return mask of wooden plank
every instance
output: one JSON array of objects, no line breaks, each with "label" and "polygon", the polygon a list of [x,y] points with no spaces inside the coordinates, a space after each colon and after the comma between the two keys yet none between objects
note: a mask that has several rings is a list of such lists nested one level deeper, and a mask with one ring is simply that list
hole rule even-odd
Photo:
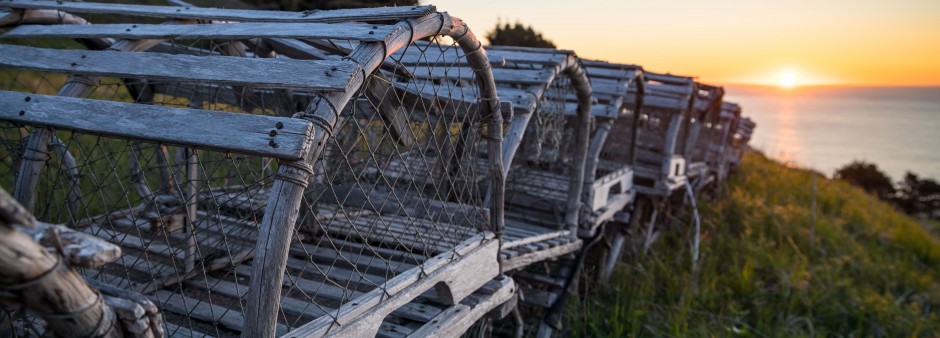
[{"label": "wooden plank", "polygon": [[663,74],[648,72],[644,72],[644,77],[649,81],[654,81],[666,84],[683,85],[690,85],[694,82],[694,78],[685,76],[681,76],[669,74]]},{"label": "wooden plank", "polygon": [[383,191],[377,189],[367,190],[357,186],[333,185],[330,192],[323,193],[317,201],[334,204],[341,204],[346,207],[370,210],[374,209],[378,212],[402,215],[407,217],[424,219],[434,222],[448,223],[452,222],[465,227],[483,227],[489,223],[488,216],[488,209],[472,205],[434,200],[417,194],[405,192]]},{"label": "wooden plank", "polygon": [[3,38],[100,38],[135,39],[249,39],[253,38],[330,39],[355,40],[372,42],[385,40],[398,27],[389,25],[306,23],[264,23],[251,22],[247,23],[203,24],[129,24],[53,25],[27,25],[19,26],[2,35]]},{"label": "wooden plank", "polygon": [[[459,63],[466,58],[462,51],[450,49],[442,50],[434,48],[421,49],[417,48],[406,49],[392,54],[391,58],[406,64],[422,63],[425,64],[454,64]],[[514,51],[505,51],[497,50],[491,51],[487,48],[487,53],[488,57],[504,60],[508,64],[525,64],[558,65],[569,55],[559,53],[559,54],[534,53]]]},{"label": "wooden plank", "polygon": [[[688,96],[684,99],[676,97],[670,97],[654,95],[646,95],[643,99],[643,109],[657,109],[675,111],[685,111],[688,107]],[[632,106],[634,103],[634,95],[627,95],[626,97],[627,105]]]},{"label": "wooden plank", "polygon": [[313,138],[312,123],[301,119],[221,112],[196,109],[183,109],[158,106],[42,95],[14,92],[0,91],[0,120],[78,131],[87,133],[163,143],[222,150],[253,155],[295,160],[299,159],[310,146]]},{"label": "wooden plank", "polygon": [[621,79],[625,81],[631,81],[641,74],[640,70],[635,68],[631,69],[627,68],[623,69],[619,68],[584,67],[590,79],[600,78],[613,79],[617,80]]},{"label": "wooden plank", "polygon": [[[214,294],[219,294],[238,299],[244,299],[248,292],[249,287],[235,282],[209,277],[196,280],[189,280],[184,283],[189,286],[202,289],[210,292]],[[285,312],[300,317],[305,317],[309,320],[313,317],[317,317],[325,315],[335,309],[325,308],[321,305],[284,296],[281,303],[281,309]]]},{"label": "wooden plank", "polygon": [[512,51],[532,53],[557,54],[572,55],[576,53],[572,50],[558,49],[554,48],[534,47],[514,46],[492,45],[486,47],[487,51],[495,50],[504,51]]},{"label": "wooden plank", "polygon": [[[177,294],[162,290],[158,290],[152,295],[148,297],[163,310],[172,312],[177,314],[206,322],[210,324],[217,324],[229,329],[236,331],[242,331],[245,321],[243,314],[237,310],[214,305],[208,302],[191,298],[181,294]],[[277,324],[277,333],[281,335],[287,332],[287,327],[282,324]]]},{"label": "wooden plank", "polygon": [[91,13],[112,14],[166,18],[227,20],[236,21],[289,22],[320,22],[375,21],[400,20],[410,18],[416,18],[425,16],[436,11],[434,6],[410,6],[357,9],[342,9],[338,10],[293,12],[281,11],[230,9],[192,7],[135,5],[128,4],[60,1],[12,0],[0,1],[0,7],[32,9],[51,9],[74,13]]},{"label": "wooden plank", "polygon": [[169,322],[165,322],[165,330],[167,337],[174,338],[214,338],[213,336],[184,327]]},{"label": "wooden plank", "polygon": [[638,65],[613,63],[604,61],[592,60],[584,59],[580,59],[581,63],[586,67],[598,68],[621,69],[632,69],[636,70],[643,71],[642,67]]},{"label": "wooden plank", "polygon": [[590,78],[590,80],[594,94],[604,94],[614,96],[626,96],[630,83],[629,81],[617,79]]},{"label": "wooden plank", "polygon": [[645,87],[645,94],[648,95],[673,96],[681,96],[685,97],[693,94],[694,90],[693,84],[684,85],[664,84],[648,83]]},{"label": "wooden plank", "polygon": [[451,307],[441,313],[428,323],[412,333],[409,337],[455,337],[463,335],[467,329],[485,315],[498,306],[510,300],[515,294],[517,287],[511,278],[505,277],[500,280],[491,281],[486,286],[496,289],[484,294],[482,289],[470,296],[478,299],[475,305],[470,306],[462,303]]},{"label": "wooden plank", "polygon": [[566,230],[561,230],[563,231],[558,231],[545,233],[534,236],[531,236],[515,240],[509,241],[505,241],[503,248],[512,248],[525,245],[557,238],[557,237],[570,236],[570,231]]},{"label": "wooden plank", "polygon": [[487,49],[487,54],[505,59],[507,63],[526,64],[558,65],[568,57],[569,55],[565,53],[537,53],[521,51],[505,50],[493,50]]},{"label": "wooden plank", "polygon": [[574,252],[581,248],[583,242],[579,239],[572,239],[572,240],[564,244],[556,246],[547,250],[541,250],[526,254],[523,254],[503,261],[503,271],[509,271],[523,268],[534,263],[540,262],[557,258],[557,257]]},{"label": "wooden plank", "polygon": [[[547,85],[554,79],[555,75],[554,69],[523,69],[501,68],[493,68],[492,73],[497,84],[528,84]],[[442,79],[455,80],[474,81],[476,74],[468,67],[420,67],[412,71],[415,77],[421,79]]]},{"label": "wooden plank", "polygon": [[[331,335],[337,337],[349,337],[374,336],[378,331],[383,319],[390,313],[440,283],[446,284],[452,303],[459,302],[493,278],[499,273],[496,262],[497,241],[493,240],[493,233],[485,233],[470,239],[452,252],[436,256],[423,263],[421,267],[398,275],[380,287],[362,296],[340,308],[337,318],[322,317],[290,332],[298,337]],[[466,274],[467,270],[475,273]]]},{"label": "wooden plank", "polygon": [[301,88],[324,91],[345,91],[349,87],[352,76],[359,71],[359,66],[351,62],[332,60],[297,60],[277,58],[251,58],[224,56],[171,55],[156,53],[136,53],[112,51],[62,50],[0,44],[0,66],[73,74],[153,79],[181,82],[209,83],[275,88]]}]

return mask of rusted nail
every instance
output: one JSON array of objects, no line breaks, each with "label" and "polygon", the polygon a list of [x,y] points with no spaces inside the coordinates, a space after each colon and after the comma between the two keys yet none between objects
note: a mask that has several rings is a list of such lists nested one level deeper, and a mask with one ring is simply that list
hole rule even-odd
[{"label": "rusted nail", "polygon": [[73,62],[72,64],[71,62],[71,66],[74,67],[78,65],[78,64]]},{"label": "rusted nail", "polygon": [[374,31],[369,31],[369,34],[374,34]]},{"label": "rusted nail", "polygon": [[21,110],[20,112],[19,110],[19,116],[23,116],[25,115],[25,111]]},{"label": "rusted nail", "polygon": [[273,141],[275,140],[270,140],[269,142],[269,146],[271,146],[273,148],[277,148],[278,146],[277,142]]},{"label": "rusted nail", "polygon": [[272,130],[269,132],[269,136],[273,137],[277,135],[277,131],[276,130]]},{"label": "rusted nail", "polygon": [[23,99],[27,102],[30,102],[31,101],[31,97],[29,96],[27,96]]},{"label": "rusted nail", "polygon": [[276,128],[279,129],[283,129],[284,126],[282,122],[277,122],[276,124]]}]

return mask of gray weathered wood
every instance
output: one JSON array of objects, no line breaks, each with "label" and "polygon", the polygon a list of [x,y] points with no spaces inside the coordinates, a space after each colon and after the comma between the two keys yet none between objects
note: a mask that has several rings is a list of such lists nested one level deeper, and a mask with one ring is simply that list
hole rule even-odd
[{"label": "gray weathered wood", "polygon": [[372,41],[381,41],[398,27],[387,25],[308,23],[247,23],[174,25],[162,24],[104,24],[82,25],[25,25],[14,28],[2,35],[3,38],[99,38],[103,37],[125,39],[231,39],[280,38],[302,39],[306,38]]},{"label": "gray weathered wood", "polygon": [[524,254],[504,260],[503,267],[504,271],[510,271],[523,268],[534,263],[550,260],[566,254],[572,253],[580,249],[583,243],[580,239],[576,239],[561,245],[545,250],[539,250]]},{"label": "gray weathered wood", "polygon": [[472,306],[462,304],[454,305],[435,317],[431,321],[409,335],[409,337],[456,337],[465,333],[468,328],[496,307],[510,300],[515,294],[517,289],[513,279],[506,277],[492,281],[486,285],[496,289],[494,291],[484,295],[480,291],[472,296],[479,296],[479,301]]},{"label": "gray weathered wood", "polygon": [[[421,268],[415,268],[390,280],[381,287],[360,297],[355,301],[340,308],[338,318],[323,317],[290,332],[298,337],[310,337],[328,335],[339,337],[373,336],[377,332],[382,320],[394,309],[410,301],[439,282],[445,283],[449,292],[448,298],[454,302],[459,302],[499,273],[495,255],[498,243],[489,239],[493,238],[493,233],[485,233],[465,241],[463,245],[453,250],[458,254],[445,253],[430,259],[422,264]],[[467,275],[465,271],[475,271]]]},{"label": "gray weathered wood", "polygon": [[410,6],[355,9],[342,9],[338,10],[293,12],[279,11],[208,8],[191,7],[134,5],[130,4],[83,2],[29,0],[5,0],[0,3],[0,7],[35,9],[51,9],[74,13],[91,13],[114,14],[165,18],[226,20],[237,21],[294,22],[323,22],[376,21],[397,20],[422,17],[431,13],[436,9],[432,6]]},{"label": "gray weathered wood", "polygon": [[183,109],[157,106],[0,91],[0,119],[23,124],[48,127],[162,143],[186,145],[284,159],[298,159],[310,146],[313,131],[310,122],[298,119],[191,109]]},{"label": "gray weathered wood", "polygon": [[[321,154],[324,142],[317,142],[318,146],[312,148],[304,154],[302,161],[294,162],[281,162],[277,179],[271,189],[271,196],[261,225],[252,272],[250,291],[246,308],[247,329],[241,334],[245,337],[269,336],[274,334],[280,296],[279,290],[271,290],[270,285],[281,285],[286,265],[286,258],[298,213],[301,196],[313,173],[311,166]],[[372,43],[362,43],[347,56],[363,67],[364,74],[370,74],[382,64],[389,53],[400,49],[415,40],[434,35],[452,35],[464,50],[469,51],[479,48],[480,44],[461,21],[443,14],[435,16],[428,16],[410,21],[407,27],[392,35],[386,44]],[[483,115],[490,119],[489,131],[494,140],[501,136],[502,122],[491,73],[484,53],[469,54],[478,68],[478,84],[485,103]],[[318,121],[317,134],[326,133],[335,126],[338,115],[353,96],[353,91],[328,93],[313,100],[306,110],[304,116]],[[493,188],[491,227],[498,234],[502,228],[502,173],[499,158],[493,158]],[[379,290],[366,301],[348,310],[340,309],[341,314],[355,316],[365,309],[380,307],[386,309],[397,307],[403,299],[395,297],[381,301],[387,295]],[[419,277],[406,274],[396,277],[396,293],[404,288],[421,292],[431,287],[423,283],[415,283],[408,279]],[[350,88],[360,88],[366,79],[360,76],[353,76]],[[314,322],[312,329],[316,331],[333,323],[321,317],[327,324]],[[373,311],[372,315],[379,316],[373,323],[379,323],[389,311]],[[499,152],[499,142],[490,142],[491,152]],[[436,283],[432,278],[425,278],[420,281]]]},{"label": "gray weathered wood", "polygon": [[[533,84],[544,85],[550,82],[556,76],[554,69],[523,69],[501,68],[494,68],[492,71],[495,79],[500,85],[513,83],[522,84]],[[472,81],[475,75],[472,69],[465,67],[420,67],[412,71],[416,78],[423,79],[438,79],[459,80]]]},{"label": "gray weathered wood", "polygon": [[64,226],[60,225],[37,222],[34,229],[20,229],[28,234],[37,242],[47,247],[56,248],[72,266],[88,268],[94,268],[117,260],[122,254],[121,247],[89,234],[73,230]]},{"label": "gray weathered wood", "polygon": [[248,84],[258,87],[287,88],[301,88],[325,91],[340,91],[348,89],[351,75],[359,71],[358,66],[350,62],[326,60],[300,60],[214,56],[169,55],[157,53],[133,53],[113,51],[62,50],[0,44],[0,66],[72,74],[154,79],[181,82],[209,82],[219,84]]},{"label": "gray weathered wood", "polygon": [[[62,258],[47,250],[27,235],[17,230],[15,225],[31,226],[32,224],[14,224],[9,221],[24,221],[25,209],[0,188],[0,286],[5,292],[12,293],[14,299],[22,300],[25,308],[45,320],[50,331],[58,336],[76,336],[121,337],[120,329],[116,326],[115,314],[103,301],[97,292],[89,286],[81,276],[62,262]],[[29,223],[30,218],[26,217],[25,222]]]}]

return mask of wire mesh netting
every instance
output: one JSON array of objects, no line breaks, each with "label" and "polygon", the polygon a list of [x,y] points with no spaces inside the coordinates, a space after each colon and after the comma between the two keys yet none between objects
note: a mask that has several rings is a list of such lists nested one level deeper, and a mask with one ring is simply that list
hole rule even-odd
[{"label": "wire mesh netting", "polygon": [[721,130],[720,117],[723,89],[719,87],[699,84],[694,104],[692,126],[693,131],[689,138],[686,149],[690,162],[703,162],[707,161],[709,149],[720,141]]},{"label": "wire mesh netting", "polygon": [[564,225],[564,221],[569,190],[572,179],[572,162],[578,152],[576,148],[577,117],[571,112],[565,112],[572,106],[567,104],[570,99],[576,102],[574,89],[569,78],[558,74],[544,91],[532,116],[512,163],[507,178],[506,198],[509,210],[509,217],[525,220],[532,220],[538,223],[553,224],[560,228]]},{"label": "wire mesh netting", "polygon": [[[601,155],[601,160],[628,164],[635,155],[638,172],[647,171],[660,172],[663,165],[673,154],[684,154],[686,136],[689,129],[689,116],[687,112],[690,104],[691,88],[663,83],[656,81],[647,81],[645,85],[643,103],[638,120],[633,116],[618,118],[613,125]],[[631,145],[633,136],[634,123],[638,123],[636,127],[638,135],[635,149],[628,146],[621,147],[616,145]],[[635,88],[631,88],[628,98],[634,100]],[[649,184],[638,177],[636,183]]]},{"label": "wire mesh netting", "polygon": [[[446,72],[448,80],[426,80],[417,76],[443,54],[458,55],[456,43],[435,38],[432,44],[418,43],[408,46],[409,53],[387,60],[345,107],[315,166],[315,174],[304,196],[288,259],[278,326],[279,334],[324,316],[338,318],[340,306],[357,306],[354,300],[404,272],[417,268],[435,254],[457,255],[453,249],[489,228],[488,209],[483,205],[490,182],[489,168],[474,163],[487,158],[478,87],[475,72],[459,63],[436,65],[435,70]],[[0,184],[22,192],[38,219],[52,223],[62,223],[121,245],[125,253],[119,260],[96,269],[83,269],[84,277],[144,294],[163,310],[169,335],[235,336],[243,327],[245,306],[259,224],[266,213],[284,198],[268,195],[279,168],[278,160],[220,150],[200,149],[4,122],[0,122]],[[291,116],[303,109],[316,93],[296,90],[259,88],[177,80],[125,79],[47,73],[2,67],[0,71],[0,90],[56,95],[76,85],[81,98],[260,115]],[[170,54],[262,57],[253,46],[239,41],[167,40],[149,51]],[[306,42],[338,59],[357,47],[357,41],[324,40]],[[82,43],[46,38],[33,46],[57,49],[84,49]],[[421,322],[408,315],[387,319],[387,325],[418,326]],[[38,175],[34,185],[25,182],[33,169]],[[417,55],[418,62],[403,59]]]}]

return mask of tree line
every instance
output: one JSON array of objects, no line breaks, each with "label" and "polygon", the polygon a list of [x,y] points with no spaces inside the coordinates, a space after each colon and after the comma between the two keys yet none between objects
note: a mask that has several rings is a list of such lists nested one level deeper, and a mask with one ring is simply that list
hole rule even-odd
[{"label": "tree line", "polygon": [[862,161],[854,161],[834,171],[833,177],[857,186],[863,189],[867,192],[893,204],[906,213],[915,216],[936,219],[940,219],[940,184],[935,180],[921,177],[909,171],[905,175],[903,179],[895,185],[890,178],[873,163]]}]

